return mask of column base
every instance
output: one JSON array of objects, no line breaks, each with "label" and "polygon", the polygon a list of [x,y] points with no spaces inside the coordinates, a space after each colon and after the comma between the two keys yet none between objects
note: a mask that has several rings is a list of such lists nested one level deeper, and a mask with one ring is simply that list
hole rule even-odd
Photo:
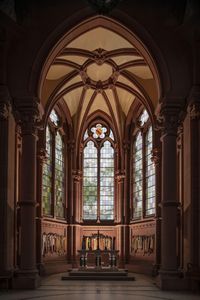
[{"label": "column base", "polygon": [[45,274],[45,267],[44,263],[38,263],[37,266],[38,271],[40,276],[44,276]]},{"label": "column base", "polygon": [[179,271],[168,271],[160,270],[157,278],[156,283],[159,288],[163,290],[188,290],[189,288],[189,281],[188,279],[183,277],[183,273]]},{"label": "column base", "polygon": [[35,289],[39,287],[40,285],[40,278],[37,270],[18,270],[20,271],[16,271],[12,281],[12,288],[17,289]]}]

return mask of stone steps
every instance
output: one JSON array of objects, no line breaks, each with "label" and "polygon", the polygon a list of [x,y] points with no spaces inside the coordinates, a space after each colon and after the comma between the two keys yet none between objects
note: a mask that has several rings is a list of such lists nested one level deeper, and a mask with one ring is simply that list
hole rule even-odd
[{"label": "stone steps", "polygon": [[129,275],[127,270],[123,269],[114,269],[116,270],[110,269],[106,269],[108,270],[102,269],[95,269],[97,270],[91,269],[84,270],[76,269],[71,269],[66,275],[62,276],[62,280],[104,280],[131,281],[136,279],[131,275]]}]

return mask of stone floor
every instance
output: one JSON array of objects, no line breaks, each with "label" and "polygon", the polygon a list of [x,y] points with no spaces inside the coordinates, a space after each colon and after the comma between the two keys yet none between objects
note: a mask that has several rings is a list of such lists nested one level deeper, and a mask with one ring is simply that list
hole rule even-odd
[{"label": "stone floor", "polygon": [[167,292],[161,291],[156,287],[153,279],[144,275],[134,274],[136,280],[128,282],[114,281],[62,281],[60,277],[64,274],[55,274],[42,279],[42,285],[36,290],[22,290],[0,291],[0,299],[5,300],[30,300],[34,299],[49,300],[98,300],[147,300],[155,299],[176,300],[191,300],[200,299],[200,295],[183,292]]}]

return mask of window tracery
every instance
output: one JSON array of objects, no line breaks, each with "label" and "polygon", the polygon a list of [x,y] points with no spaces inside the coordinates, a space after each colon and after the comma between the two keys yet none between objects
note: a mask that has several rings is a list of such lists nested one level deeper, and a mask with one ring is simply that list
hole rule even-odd
[{"label": "window tracery", "polygon": [[85,143],[83,153],[83,220],[113,220],[114,218],[114,147],[114,137],[113,133],[110,128],[100,123],[96,123],[87,129],[84,135],[84,139]]}]

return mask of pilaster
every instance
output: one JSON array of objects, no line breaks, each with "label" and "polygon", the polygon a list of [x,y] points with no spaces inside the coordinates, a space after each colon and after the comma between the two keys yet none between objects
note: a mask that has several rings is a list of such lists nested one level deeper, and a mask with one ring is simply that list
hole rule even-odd
[{"label": "pilaster", "polygon": [[191,222],[190,227],[190,259],[188,272],[191,276],[193,275],[200,278],[200,242],[199,238],[200,232],[200,174],[200,86],[194,86],[191,91],[189,98],[188,112],[189,116],[190,128],[190,161],[191,167],[190,172],[190,197],[191,205],[190,203],[191,211],[190,209],[191,214],[190,218]]}]

